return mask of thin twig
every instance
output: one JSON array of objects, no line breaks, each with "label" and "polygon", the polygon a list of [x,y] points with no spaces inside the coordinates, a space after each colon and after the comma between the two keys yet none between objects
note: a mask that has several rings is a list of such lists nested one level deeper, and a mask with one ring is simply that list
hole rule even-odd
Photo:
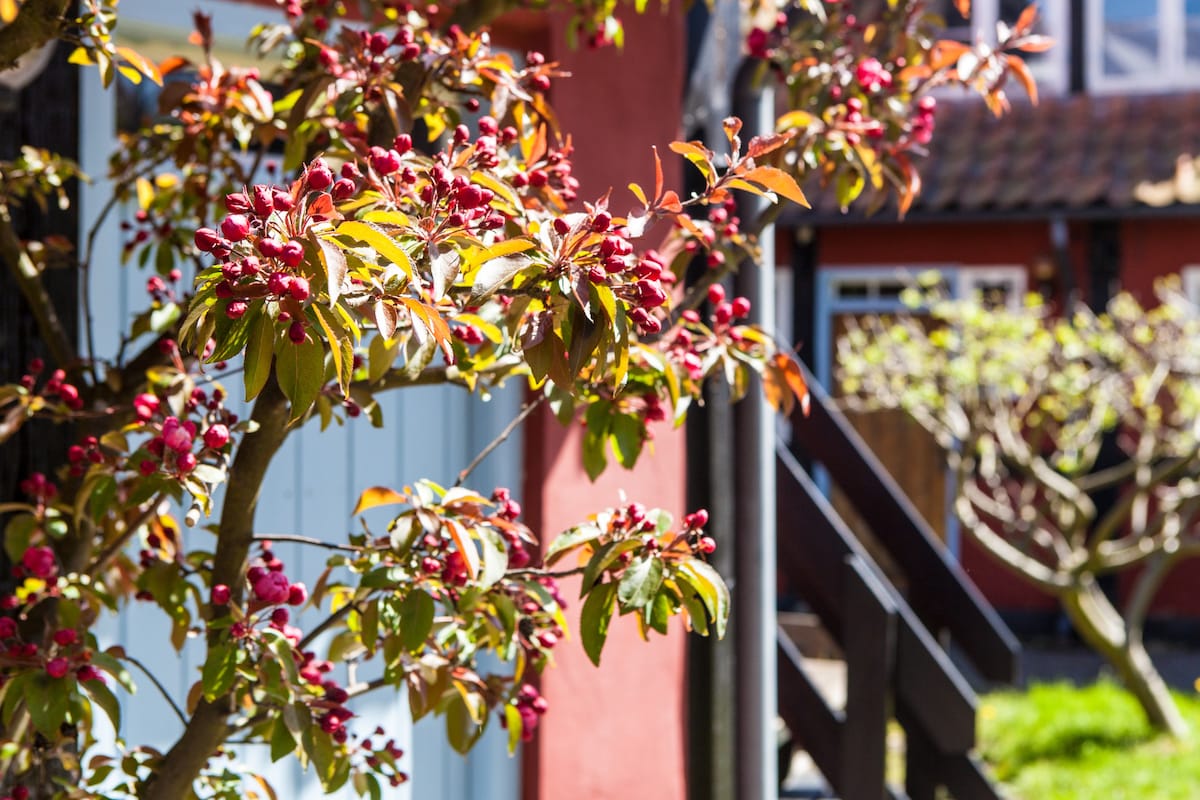
[{"label": "thin twig", "polygon": [[135,666],[144,674],[148,677],[162,696],[166,701],[182,724],[186,727],[189,721],[186,715],[169,694],[164,686],[152,672],[141,662],[137,659],[126,654],[123,659]]},{"label": "thin twig", "polygon": [[352,610],[360,610],[362,604],[356,603],[347,603],[336,611],[331,613],[328,617],[310,631],[296,646],[296,650],[301,652],[306,649],[323,633],[338,622]]},{"label": "thin twig", "polygon": [[505,578],[524,577],[540,577],[563,578],[583,574],[586,569],[586,565],[566,570],[553,570],[542,568],[530,568],[511,570],[505,573]]},{"label": "thin twig", "polygon": [[87,568],[87,574],[97,574],[105,568],[109,562],[127,543],[132,536],[143,526],[147,524],[159,505],[166,496],[162,493],[158,493],[134,521],[128,524],[126,530],[109,544],[96,558],[92,565]]},{"label": "thin twig", "polygon": [[541,394],[525,404],[513,420],[459,473],[454,483],[455,487],[461,486],[466,479],[480,464],[489,455],[499,446],[508,439],[511,434],[525,421],[532,412],[544,402],[546,395]]},{"label": "thin twig", "polygon": [[254,535],[254,541],[263,542],[289,542],[307,545],[325,549],[356,553],[362,552],[363,548],[351,545],[327,542],[316,538],[292,534],[277,534],[263,533]]}]

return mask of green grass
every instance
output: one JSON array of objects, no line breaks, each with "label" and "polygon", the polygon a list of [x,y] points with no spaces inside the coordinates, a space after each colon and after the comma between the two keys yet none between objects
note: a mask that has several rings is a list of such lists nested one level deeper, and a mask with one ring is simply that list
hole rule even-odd
[{"label": "green grass", "polygon": [[1194,693],[1176,693],[1176,699],[1193,732],[1192,740],[1179,742],[1152,732],[1134,698],[1113,683],[1101,683],[1079,688],[1066,683],[1036,685],[1023,692],[999,692],[982,697],[979,716],[979,746],[981,754],[1015,800],[1195,800],[1200,797],[1200,698]]}]

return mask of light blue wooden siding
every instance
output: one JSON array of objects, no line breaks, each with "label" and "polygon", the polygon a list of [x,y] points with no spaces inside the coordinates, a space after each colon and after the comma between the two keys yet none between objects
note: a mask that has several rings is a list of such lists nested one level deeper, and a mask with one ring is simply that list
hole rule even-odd
[{"label": "light blue wooden siding", "polygon": [[[348,516],[358,492],[370,485],[401,486],[423,476],[446,484],[516,414],[520,401],[519,386],[513,386],[483,404],[460,389],[430,388],[396,391],[382,397],[386,428],[374,429],[364,417],[321,434],[315,421],[291,436],[273,463],[264,486],[258,516],[259,530],[265,533],[294,533],[340,542],[358,523]],[[508,758],[498,725],[466,760],[449,749],[440,718],[411,725],[404,696],[382,693],[359,705],[365,732],[381,723],[407,753],[402,763],[413,780],[386,796],[406,800],[516,800],[519,782],[518,760]],[[197,677],[203,653],[200,641],[191,642],[178,657],[167,643],[170,630],[162,613],[136,603],[117,619],[107,621],[101,631],[106,643],[119,643],[154,670],[180,705]],[[98,354],[112,356],[131,315],[145,306],[145,273],[133,267],[119,268],[120,237],[115,219],[99,235],[92,296]],[[114,146],[114,96],[102,90],[94,70],[85,70],[81,127],[83,138],[82,164],[95,182],[82,193],[82,219],[95,219],[110,189],[103,178],[109,153]],[[181,4],[156,0],[122,0],[121,17],[177,26],[182,39],[195,6],[212,9],[218,33],[240,34],[273,9],[250,9],[211,1]],[[182,729],[178,719],[144,676],[135,675],[140,692],[124,704],[125,738],[129,743],[168,748]],[[266,771],[280,797],[304,800],[322,796],[316,780],[290,764],[270,767],[265,748],[243,748],[242,759]],[[491,455],[472,477],[471,484],[486,492],[500,484],[519,488],[521,480],[521,441],[519,433]],[[276,545],[290,577],[313,582],[322,569],[326,552],[296,545]],[[211,547],[211,533],[193,528],[184,534],[190,545]],[[225,385],[235,398],[241,394],[240,376],[232,376]],[[353,791],[343,790],[338,797],[354,797]]]}]

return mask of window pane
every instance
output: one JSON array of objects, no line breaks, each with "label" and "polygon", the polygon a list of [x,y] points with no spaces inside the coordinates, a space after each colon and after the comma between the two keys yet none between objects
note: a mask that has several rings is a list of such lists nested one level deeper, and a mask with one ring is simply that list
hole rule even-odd
[{"label": "window pane", "polygon": [[953,0],[935,0],[929,4],[929,10],[938,15],[946,22],[946,29],[943,35],[947,38],[968,42],[972,40],[971,20],[962,16],[957,9]]},{"label": "window pane", "polygon": [[1200,0],[1186,0],[1185,9],[1185,56],[1187,67],[1191,69],[1200,69]]},{"label": "window pane", "polygon": [[1102,57],[1104,74],[1108,76],[1121,76],[1155,74],[1159,69],[1158,48],[1158,0],[1103,0],[1103,28]]}]

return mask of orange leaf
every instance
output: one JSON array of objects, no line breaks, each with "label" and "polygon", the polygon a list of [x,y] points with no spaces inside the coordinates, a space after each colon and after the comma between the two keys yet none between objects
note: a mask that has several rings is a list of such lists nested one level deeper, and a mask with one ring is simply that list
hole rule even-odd
[{"label": "orange leaf", "polygon": [[169,74],[181,68],[187,68],[192,65],[190,61],[184,58],[177,56],[170,56],[162,61],[158,67],[160,74],[165,75]]},{"label": "orange leaf", "polygon": [[381,506],[408,503],[408,497],[387,487],[376,486],[367,489],[361,494],[351,516],[355,516],[369,509]]},{"label": "orange leaf", "polygon": [[658,210],[669,213],[679,213],[684,211],[676,192],[672,190],[668,190],[661,198],[657,206]]},{"label": "orange leaf", "polygon": [[455,520],[449,519],[442,519],[443,524],[450,532],[452,538],[458,550],[463,556],[470,579],[475,579],[479,571],[480,563],[479,554],[467,531],[463,525]]},{"label": "orange leaf", "polygon": [[1038,14],[1038,9],[1035,3],[1030,3],[1021,13],[1014,27],[1015,32],[1019,35],[1032,29],[1036,21]]},{"label": "orange leaf", "polygon": [[777,168],[764,166],[755,168],[740,177],[746,180],[757,183],[767,189],[806,208],[812,208],[793,177],[789,174]]},{"label": "orange leaf", "polygon": [[1032,35],[1019,39],[1012,45],[1017,49],[1024,52],[1044,52],[1051,49],[1056,44],[1052,37],[1040,35]]},{"label": "orange leaf", "polygon": [[1010,55],[1006,57],[1008,65],[1013,74],[1025,89],[1032,103],[1037,106],[1038,100],[1038,95],[1036,83],[1032,74],[1023,60],[1019,56]]},{"label": "orange leaf", "polygon": [[656,200],[662,197],[664,180],[661,160],[657,152],[657,148],[652,145],[652,150],[655,162],[655,184],[654,197]]},{"label": "orange leaf", "polygon": [[911,207],[921,188],[921,181],[919,175],[907,157],[898,154],[896,161],[905,183],[899,205],[899,216],[903,217]]},{"label": "orange leaf", "polygon": [[951,40],[939,40],[932,48],[930,54],[930,66],[935,72],[957,63],[960,57],[970,49],[965,44]]},{"label": "orange leaf", "polygon": [[747,150],[748,157],[756,158],[771,152],[787,144],[795,135],[796,131],[788,131],[790,132],[779,134],[772,134],[765,136],[754,136],[749,143]]},{"label": "orange leaf", "polygon": [[971,0],[954,0],[954,4],[960,15],[965,19],[969,19],[971,10]]},{"label": "orange leaf", "polygon": [[801,367],[788,353],[780,352],[773,356],[772,363],[778,369],[787,385],[796,399],[800,402],[802,412],[807,418],[810,407],[810,394]]}]

